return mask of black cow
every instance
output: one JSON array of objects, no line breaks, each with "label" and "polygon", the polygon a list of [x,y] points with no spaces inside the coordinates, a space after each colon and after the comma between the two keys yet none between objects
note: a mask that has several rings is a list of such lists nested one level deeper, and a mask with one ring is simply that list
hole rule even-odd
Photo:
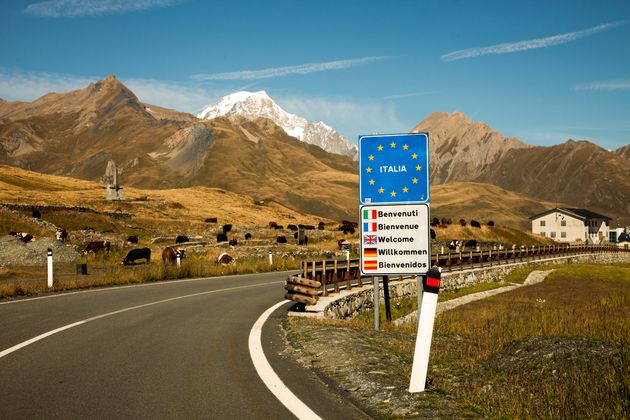
[{"label": "black cow", "polygon": [[253,237],[252,236],[250,233],[246,233],[244,237],[246,241],[247,240],[249,240]]},{"label": "black cow", "polygon": [[487,226],[492,227],[496,226],[495,225],[495,222],[492,220],[491,220],[487,222]]},{"label": "black cow", "polygon": [[268,225],[269,225],[269,228],[274,229],[275,229],[275,228],[277,225],[277,223],[273,221],[270,221]]},{"label": "black cow", "polygon": [[477,221],[475,220],[471,220],[470,222],[470,226],[473,227],[477,228],[481,228],[481,224]]},{"label": "black cow", "polygon": [[123,258],[122,264],[125,265],[135,264],[136,260],[146,260],[146,264],[150,262],[151,254],[151,248],[136,248],[138,249],[133,249],[129,251],[124,259]]},{"label": "black cow", "polygon": [[29,233],[24,232],[20,232],[17,236],[21,241],[25,243],[29,243],[35,237]]},{"label": "black cow", "polygon": [[279,230],[283,230],[284,228],[284,226],[282,225],[276,225],[274,228],[274,229]]},{"label": "black cow", "polygon": [[32,211],[32,217],[36,219],[41,219],[41,214],[39,210],[35,209],[33,210]]},{"label": "black cow", "polygon": [[109,241],[92,241],[87,244],[84,250],[84,254],[87,255],[90,253],[96,254],[97,253],[104,250],[107,253],[109,253],[111,245]]},{"label": "black cow", "polygon": [[218,218],[216,217],[212,217],[210,218],[206,218],[205,221],[207,223],[216,223],[218,222]]},{"label": "black cow", "polygon": [[436,231],[435,233],[434,228],[433,230],[431,227],[430,232],[431,239],[435,239],[436,237]]},{"label": "black cow", "polygon": [[64,242],[67,240],[68,236],[66,229],[61,229],[56,231],[56,239],[59,241]]},{"label": "black cow", "polygon": [[324,230],[325,228],[325,223],[323,222],[319,222],[318,225],[318,230]]},{"label": "black cow", "polygon": [[296,231],[298,230],[298,226],[297,226],[293,224],[288,224],[287,227],[287,229],[292,231]]},{"label": "black cow", "polygon": [[287,243],[287,238],[284,236],[277,236],[276,238],[276,242],[279,243]]},{"label": "black cow", "polygon": [[223,233],[227,233],[231,231],[232,229],[232,224],[224,224],[222,228]]},{"label": "black cow", "polygon": [[178,244],[182,243],[189,242],[189,238],[187,236],[183,235],[177,235],[176,238],[175,243]]},{"label": "black cow", "polygon": [[138,243],[138,236],[134,235],[129,235],[126,240],[127,244],[130,245],[134,244],[137,245]]},{"label": "black cow", "polygon": [[217,243],[223,242],[227,242],[228,241],[227,234],[223,233],[218,233],[216,237]]},{"label": "black cow", "polygon": [[477,246],[477,241],[475,240],[469,240],[464,243],[464,245],[465,247],[470,248],[476,248]]},{"label": "black cow", "polygon": [[229,240],[229,245],[233,247],[235,247],[239,244],[238,243],[237,239],[231,239],[233,240]]}]

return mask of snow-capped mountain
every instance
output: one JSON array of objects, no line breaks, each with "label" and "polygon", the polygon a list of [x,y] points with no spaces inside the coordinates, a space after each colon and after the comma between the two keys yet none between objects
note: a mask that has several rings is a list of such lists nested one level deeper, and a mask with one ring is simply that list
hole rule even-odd
[{"label": "snow-capped mountain", "polygon": [[282,128],[289,135],[307,143],[318,146],[329,152],[349,156],[355,160],[358,156],[358,149],[356,145],[322,122],[312,123],[302,117],[286,112],[271,99],[265,91],[253,92],[240,91],[223,97],[214,105],[207,107],[196,116],[201,119],[213,119],[220,116],[228,116],[237,115],[251,118],[264,117],[269,119]]}]

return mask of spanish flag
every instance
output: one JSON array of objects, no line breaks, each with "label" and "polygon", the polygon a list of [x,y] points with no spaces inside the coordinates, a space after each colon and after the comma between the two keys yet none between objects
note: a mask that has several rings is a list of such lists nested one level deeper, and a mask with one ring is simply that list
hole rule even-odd
[{"label": "spanish flag", "polygon": [[364,271],[371,270],[376,270],[377,268],[377,261],[375,260],[364,260]]},{"label": "spanish flag", "polygon": [[363,256],[366,258],[370,258],[377,257],[377,248],[364,248],[363,251]]}]

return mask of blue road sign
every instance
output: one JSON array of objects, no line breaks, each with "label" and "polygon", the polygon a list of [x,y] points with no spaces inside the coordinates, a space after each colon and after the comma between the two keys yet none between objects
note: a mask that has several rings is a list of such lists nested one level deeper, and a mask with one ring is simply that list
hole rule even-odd
[{"label": "blue road sign", "polygon": [[362,204],[429,203],[429,149],[428,134],[424,133],[415,134],[377,135],[359,136],[359,197]]}]

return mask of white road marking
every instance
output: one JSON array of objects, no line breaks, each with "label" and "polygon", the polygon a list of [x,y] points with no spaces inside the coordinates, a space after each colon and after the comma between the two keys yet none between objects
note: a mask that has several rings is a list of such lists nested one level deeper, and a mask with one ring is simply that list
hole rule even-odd
[{"label": "white road marking", "polygon": [[267,387],[280,402],[299,419],[318,419],[322,419],[297,397],[282,381],[274,371],[265,356],[262,346],[261,338],[263,325],[272,313],[279,307],[288,302],[284,299],[268,309],[260,316],[251,329],[248,342],[250,355],[255,368],[259,376]]},{"label": "white road marking", "polygon": [[279,283],[277,281],[276,281],[252,285],[239,286],[202,292],[175,297],[125,308],[92,317],[70,324],[61,327],[44,333],[4,350],[0,352],[0,358],[4,357],[31,344],[35,343],[60,332],[103,318],[138,309],[178,300],[199,296],[222,292],[269,285]]},{"label": "white road marking", "polygon": [[[232,275],[224,275],[226,276],[205,277],[186,279],[182,279],[162,281],[147,283],[128,285],[104,287],[85,290],[80,290],[72,292],[55,293],[43,296],[31,297],[22,299],[2,301],[0,305],[14,304],[30,302],[38,300],[64,297],[79,294],[105,292],[122,289],[138,287],[150,287],[168,285],[175,285],[183,283],[193,282],[207,280],[217,280],[236,276]],[[264,273],[253,273],[251,274],[241,274],[237,276],[240,277],[257,276]],[[276,274],[282,275],[286,272],[273,272]],[[294,270],[291,270],[286,273],[294,273]]]}]

